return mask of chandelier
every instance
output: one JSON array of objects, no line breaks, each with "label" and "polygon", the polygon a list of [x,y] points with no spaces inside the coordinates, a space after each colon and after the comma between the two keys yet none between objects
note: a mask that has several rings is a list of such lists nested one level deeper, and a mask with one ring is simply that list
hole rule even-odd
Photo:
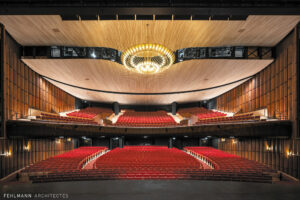
[{"label": "chandelier", "polygon": [[167,48],[162,45],[158,44],[141,44],[131,47],[124,52],[121,57],[121,60],[123,64],[127,69],[138,72],[138,73],[147,74],[152,74],[161,72],[170,67],[173,63],[175,59],[175,57],[173,53]]}]

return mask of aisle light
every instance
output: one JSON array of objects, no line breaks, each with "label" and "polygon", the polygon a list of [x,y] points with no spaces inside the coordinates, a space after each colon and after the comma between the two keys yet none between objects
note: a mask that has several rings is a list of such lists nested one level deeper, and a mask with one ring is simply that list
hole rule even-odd
[{"label": "aisle light", "polygon": [[291,157],[299,157],[300,156],[299,153],[296,153],[292,150],[288,150],[287,149],[286,154],[288,158]]},{"label": "aisle light", "polygon": [[239,141],[237,139],[232,139],[232,144],[235,144]]},{"label": "aisle light", "polygon": [[24,146],[24,150],[26,151],[30,151],[31,145],[29,141],[26,143],[28,144]]},{"label": "aisle light", "polygon": [[26,151],[30,151],[30,145],[26,145],[28,146],[24,146],[24,150]]},{"label": "aisle light", "polygon": [[268,151],[272,151],[273,147],[268,145],[266,147],[267,152]]},{"label": "aisle light", "polygon": [[1,156],[9,157],[13,154],[12,153],[11,151],[7,151],[1,154],[0,155]]},{"label": "aisle light", "polygon": [[286,153],[288,158],[289,157],[296,155],[290,150],[289,149]]}]

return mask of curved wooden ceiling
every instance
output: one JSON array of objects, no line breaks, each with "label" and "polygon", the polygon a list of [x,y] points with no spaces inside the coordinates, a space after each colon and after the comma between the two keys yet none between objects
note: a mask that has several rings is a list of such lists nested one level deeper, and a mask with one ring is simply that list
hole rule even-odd
[{"label": "curved wooden ceiling", "polygon": [[110,103],[115,102],[119,102],[120,104],[139,105],[156,105],[169,104],[175,101],[179,103],[187,102],[191,102],[210,99],[217,95],[215,94],[221,94],[239,85],[245,81],[238,82],[232,85],[212,90],[193,93],[185,94],[163,95],[152,95],[148,96],[134,95],[107,94],[92,92],[74,88],[57,83],[50,80],[50,82],[71,94],[75,94],[79,98],[99,102],[108,102]]},{"label": "curved wooden ceiling", "polygon": [[[60,16],[52,15],[1,15],[0,22],[4,24],[9,33],[22,45],[31,45],[35,46],[40,45],[87,46],[108,47],[122,51],[134,45],[144,43],[158,43],[163,45],[172,50],[189,47],[201,47],[224,46],[228,45],[233,46],[237,45],[248,46],[274,46],[285,36],[291,31],[300,20],[300,16],[249,16],[246,21],[210,21],[206,20],[200,21],[181,20],[175,21],[166,20],[156,21],[148,20],[136,21],[132,20],[108,21],[62,21]],[[146,28],[146,24],[149,24],[149,29]]]},{"label": "curved wooden ceiling", "polygon": [[[198,89],[212,87],[227,83],[247,77],[256,73],[261,70],[274,60],[214,59],[192,60],[175,64],[165,71],[161,73],[153,75],[145,75],[129,71],[123,66],[117,63],[105,60],[85,59],[23,59],[23,61],[35,71],[40,74],[59,81],[78,86],[93,89],[123,92],[152,93],[181,91]],[[171,95],[154,95],[148,96],[126,95],[118,95],[94,92],[74,88],[53,82],[54,84],[77,97],[88,100],[97,101],[112,102],[116,101],[126,104],[166,104],[175,101],[179,102],[198,101],[212,98],[221,94],[239,84],[235,84],[212,90],[201,92]]]},{"label": "curved wooden ceiling", "polygon": [[[188,20],[178,21],[98,21],[62,21],[59,15],[35,15],[15,16],[1,15],[0,20],[14,39],[24,46],[29,45],[36,46],[43,45],[47,46],[56,45],[69,46],[110,47],[122,51],[134,45],[147,42],[161,44],[172,50],[190,47],[235,46],[274,46],[288,34],[300,20],[300,16],[249,16],[246,21],[192,21]],[[156,92],[168,92],[190,90],[211,87],[234,81],[255,74],[272,62],[272,60],[240,60],[226,59],[194,60],[182,62],[174,65],[166,71],[156,75],[143,75],[127,71],[123,66],[113,62],[103,60],[83,59],[24,59],[23,61],[38,73],[60,81],[88,88],[126,92]],[[136,96],[132,95],[121,95],[92,92],[74,88],[53,82],[57,86],[79,98],[95,101],[112,102],[117,101],[124,104],[168,104],[174,101],[180,102],[197,101],[213,98],[231,89],[241,83],[236,83],[228,86],[212,90],[194,93],[170,95]],[[145,28],[148,23],[150,28]]]}]

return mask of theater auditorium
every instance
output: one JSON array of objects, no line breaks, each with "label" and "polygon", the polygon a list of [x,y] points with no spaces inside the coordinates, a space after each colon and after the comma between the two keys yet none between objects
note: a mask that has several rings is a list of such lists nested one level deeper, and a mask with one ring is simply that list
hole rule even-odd
[{"label": "theater auditorium", "polygon": [[37,199],[196,199],[202,197],[208,199],[258,199],[297,199],[300,194],[300,124],[299,86],[300,58],[300,3],[295,0],[262,1],[252,0],[247,1],[239,0],[230,2],[220,0],[204,1],[145,1],[43,0],[11,0],[0,2],[0,107],[1,113],[0,128],[0,194],[3,199],[26,199],[29,195]]}]

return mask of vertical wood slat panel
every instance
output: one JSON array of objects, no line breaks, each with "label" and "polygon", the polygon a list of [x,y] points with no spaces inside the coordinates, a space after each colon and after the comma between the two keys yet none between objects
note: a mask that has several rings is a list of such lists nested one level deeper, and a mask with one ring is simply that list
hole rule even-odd
[{"label": "vertical wood slat panel", "polygon": [[[30,164],[46,159],[52,156],[72,150],[75,147],[71,143],[66,140],[61,140],[60,144],[56,146],[56,141],[49,139],[0,139],[0,148],[1,152],[11,151],[11,156],[1,156],[0,159],[1,168],[0,175],[0,179],[19,169],[29,165]],[[30,142],[30,150],[28,151],[23,148]],[[46,148],[51,147],[53,148]]]},{"label": "vertical wood slat panel", "polygon": [[7,111],[7,97],[6,95],[7,91],[7,87],[8,85],[6,80],[7,74],[7,49],[3,47],[5,47],[6,39],[5,28],[1,23],[0,28],[0,77],[1,80],[0,85],[0,110],[1,114],[0,129],[0,137],[4,137],[5,138],[7,137],[6,133],[6,129]]},{"label": "vertical wood slat panel", "polygon": [[[27,117],[28,113],[28,108],[33,108],[49,112],[60,112],[74,109],[75,105],[75,98],[53,85],[49,82],[41,77],[27,66],[19,59],[18,44],[7,34],[5,34],[6,38],[5,46],[5,50],[8,52],[6,56],[8,58],[6,63],[7,69],[6,75],[7,79],[6,81],[8,90],[5,92],[6,96],[9,101],[5,109],[9,115],[8,114],[8,119],[14,119],[22,117]],[[64,95],[57,95],[56,91]],[[57,109],[54,108],[56,105]]]},{"label": "vertical wood slat panel", "polygon": [[[223,96],[241,91],[239,95],[235,95],[232,100],[238,109],[236,110],[225,110],[231,112],[243,112],[252,111],[264,108],[268,109],[269,117],[280,119],[291,120],[296,126],[297,110],[296,108],[297,104],[297,63],[296,56],[298,51],[296,46],[298,38],[297,37],[297,28],[295,28],[293,32],[280,43],[277,47],[277,57],[275,61],[259,73],[251,80],[249,80],[230,91],[218,97],[217,98],[217,109],[223,111],[230,102]],[[273,147],[273,151],[269,152],[265,149],[263,139],[257,139],[260,146],[259,149],[259,156],[258,161],[276,169],[283,171],[291,175],[299,178],[299,156],[291,157],[287,158],[286,153],[287,148],[293,148],[294,152],[300,152],[299,145],[300,141],[294,138],[297,134],[297,132],[294,127],[292,140],[281,139],[271,140],[271,144]],[[255,160],[252,153],[256,147],[252,146],[248,149],[249,145],[253,144],[251,139],[240,142],[242,152],[237,152],[236,154],[249,159]],[[247,97],[248,88],[253,89],[253,81],[256,81],[254,88],[257,86],[255,106],[252,100],[253,93],[250,93],[251,97]],[[232,145],[219,145],[223,150],[234,153]]]},{"label": "vertical wood slat panel", "polygon": [[[15,119],[21,117],[26,117],[28,114],[28,108],[32,107],[44,111],[55,111],[55,109],[51,109],[53,105],[57,106],[57,111],[64,111],[67,109],[74,109],[75,103],[75,98],[71,96],[42,78],[22,62],[19,58],[19,46],[5,31],[4,34],[1,38],[1,43],[3,40],[3,54],[1,58],[3,65],[1,68],[5,73],[0,74],[3,75],[3,83],[4,89],[0,90],[4,94],[0,96],[8,100],[4,105],[1,97],[2,112],[3,111],[8,114],[1,115],[9,119]],[[0,156],[0,162],[1,166],[0,177],[1,178],[24,166],[63,152],[73,149],[73,145],[67,145],[55,146],[55,140],[43,139],[34,140],[32,139],[27,140],[23,139],[0,139],[0,148],[1,152],[12,151],[12,156]],[[30,142],[31,146],[30,151],[25,151],[24,147],[27,142]],[[57,95],[58,93],[65,94],[64,95]],[[1,134],[5,132],[1,129]],[[54,148],[46,148],[51,146]],[[70,98],[70,101],[65,100]]]},{"label": "vertical wood slat panel", "polygon": [[[249,138],[238,141],[236,144],[233,144],[231,139],[228,139],[224,142],[219,142],[218,148],[221,150],[252,160],[262,163],[274,169],[280,170],[293,176],[300,179],[299,160],[300,162],[299,156],[291,156],[287,157],[286,151],[288,147],[294,147],[294,152],[300,152],[300,140],[284,139],[277,139],[279,138],[268,139],[272,148],[269,152],[266,148],[265,141],[261,139],[253,139]],[[253,156],[257,154],[259,156]],[[291,144],[294,143],[294,145]]]},{"label": "vertical wood slat panel", "polygon": [[275,61],[248,81],[218,97],[217,98],[217,109],[222,111],[231,112],[247,112],[265,108],[268,108],[268,116],[272,118],[294,120],[296,117],[295,107],[296,99],[296,58],[295,53],[297,48],[294,36],[296,34],[290,34],[286,39],[277,46],[277,57]]}]

